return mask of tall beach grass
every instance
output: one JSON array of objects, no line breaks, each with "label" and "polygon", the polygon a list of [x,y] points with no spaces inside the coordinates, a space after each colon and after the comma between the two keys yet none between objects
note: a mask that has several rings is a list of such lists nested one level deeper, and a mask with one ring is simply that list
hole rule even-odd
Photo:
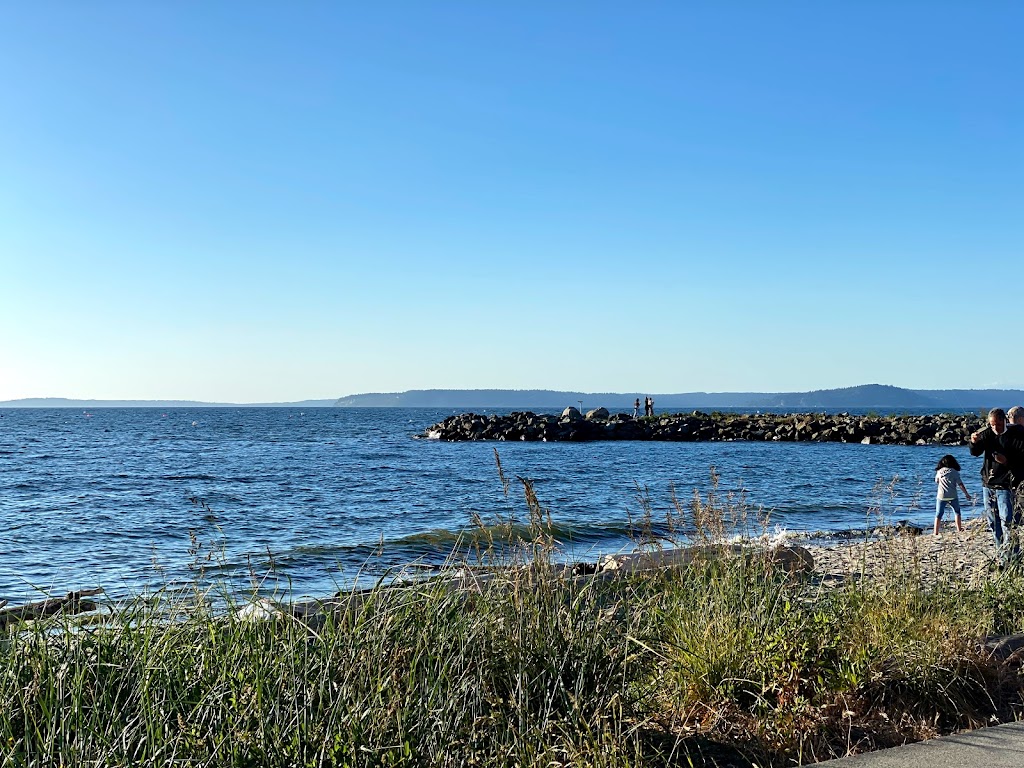
[{"label": "tall beach grass", "polygon": [[943,578],[929,584],[913,577],[913,563],[875,580],[853,579],[838,588],[824,588],[812,575],[787,572],[755,543],[741,549],[723,544],[736,522],[750,519],[743,500],[698,495],[687,505],[676,500],[668,527],[697,532],[701,554],[684,566],[621,575],[611,571],[582,578],[554,562],[548,515],[529,482],[521,479],[532,535],[526,544],[491,542],[480,555],[486,578],[435,579],[341,596],[314,613],[241,610],[248,602],[211,603],[201,591],[190,597],[150,596],[118,605],[102,622],[83,622],[67,616],[11,627],[0,638],[0,766],[490,766],[797,765],[1017,717],[1024,690],[1016,665],[991,657],[977,641],[985,635],[1024,630],[1024,578],[1010,573],[976,588]]}]

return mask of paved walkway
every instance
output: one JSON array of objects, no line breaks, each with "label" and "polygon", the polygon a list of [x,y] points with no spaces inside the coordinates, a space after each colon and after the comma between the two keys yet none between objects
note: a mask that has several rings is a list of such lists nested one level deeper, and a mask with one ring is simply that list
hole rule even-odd
[{"label": "paved walkway", "polygon": [[975,768],[1021,768],[1024,764],[1024,722],[977,729],[969,732],[841,759],[815,764],[819,766],[833,766],[837,768]]}]

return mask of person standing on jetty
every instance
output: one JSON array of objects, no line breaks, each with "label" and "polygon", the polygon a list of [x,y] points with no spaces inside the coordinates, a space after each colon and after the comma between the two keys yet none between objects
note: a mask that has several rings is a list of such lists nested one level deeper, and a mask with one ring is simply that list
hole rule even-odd
[{"label": "person standing on jetty", "polygon": [[1001,441],[1007,430],[1006,413],[1000,408],[993,408],[988,415],[988,426],[971,434],[969,444],[969,449],[972,456],[984,456],[981,472],[982,479],[984,507],[999,551],[1000,560],[1005,564],[1007,560],[1007,546],[1011,537],[1013,522],[1013,492],[1011,488],[1011,477]]},{"label": "person standing on jetty", "polygon": [[639,415],[640,402],[639,398],[636,398],[634,404],[633,415],[633,419],[637,419]]},{"label": "person standing on jetty", "polygon": [[940,525],[946,506],[951,506],[954,512],[956,529],[959,533],[963,531],[961,511],[957,492],[959,486],[968,501],[972,499],[961,479],[960,472],[961,467],[953,455],[944,455],[937,464],[936,469],[935,481],[938,486],[936,501],[936,513],[934,525],[934,535],[939,536]]}]

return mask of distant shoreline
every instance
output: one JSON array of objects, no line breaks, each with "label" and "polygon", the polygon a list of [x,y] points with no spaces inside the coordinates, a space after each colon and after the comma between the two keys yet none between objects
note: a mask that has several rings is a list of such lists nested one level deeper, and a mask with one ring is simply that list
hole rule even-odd
[{"label": "distant shoreline", "polygon": [[740,409],[755,410],[788,410],[792,412],[859,410],[897,411],[916,410],[939,412],[976,412],[997,406],[1006,408],[1019,403],[1024,404],[1024,389],[976,389],[915,390],[879,384],[867,384],[853,387],[802,392],[687,392],[683,393],[627,392],[623,393],[558,391],[554,390],[456,389],[412,390],[394,393],[369,393],[344,397],[335,402],[340,407],[405,407],[507,410],[547,410],[560,412],[568,406],[577,407],[583,412],[602,406],[612,412],[631,412],[635,401],[653,397],[656,412],[698,410]]},{"label": "distant shoreline", "polygon": [[77,400],[62,398],[27,398],[0,402],[0,409],[89,409],[112,408],[313,408],[321,407],[326,408],[335,407],[336,400],[312,400],[293,402],[267,403],[227,403],[180,400]]},{"label": "distant shoreline", "polygon": [[582,392],[536,389],[424,389],[385,393],[364,393],[328,399],[249,403],[218,402],[172,399],[142,400],[123,399],[117,400],[65,398],[61,397],[25,398],[0,402],[0,408],[273,408],[289,407],[308,408],[328,407],[351,408],[421,408],[502,411],[521,410],[552,410],[560,412],[570,405],[584,411],[603,406],[612,412],[631,412],[634,401],[654,397],[656,412],[700,410],[706,411],[735,409],[804,412],[876,411],[890,413],[909,411],[940,413],[982,412],[996,406],[1005,408],[1024,403],[1024,389],[965,389],[915,390],[880,384],[866,384],[852,387],[802,392],[689,392],[685,393],[601,392]]},{"label": "distant shoreline", "polygon": [[602,407],[611,412],[632,413],[634,402],[652,396],[656,414],[689,411],[764,411],[793,413],[858,411],[894,414],[910,411],[921,413],[980,413],[996,407],[1006,409],[1024,402],[1024,389],[907,389],[886,384],[862,384],[858,386],[800,392],[578,392],[550,389],[412,389],[401,392],[368,392],[340,397],[266,402],[218,402],[177,399],[109,399],[62,397],[30,397],[0,401],[0,409],[45,408],[375,408],[457,409],[461,411],[561,411],[567,407],[578,407],[583,412]]}]

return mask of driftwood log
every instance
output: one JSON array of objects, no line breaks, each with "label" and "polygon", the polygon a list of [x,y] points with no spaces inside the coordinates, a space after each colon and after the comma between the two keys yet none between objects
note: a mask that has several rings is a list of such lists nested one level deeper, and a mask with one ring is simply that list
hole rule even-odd
[{"label": "driftwood log", "polygon": [[102,589],[91,589],[70,592],[63,597],[52,598],[0,610],[0,628],[24,621],[40,619],[60,613],[71,614],[77,614],[96,610],[98,604],[94,601],[85,599],[102,593]]}]

